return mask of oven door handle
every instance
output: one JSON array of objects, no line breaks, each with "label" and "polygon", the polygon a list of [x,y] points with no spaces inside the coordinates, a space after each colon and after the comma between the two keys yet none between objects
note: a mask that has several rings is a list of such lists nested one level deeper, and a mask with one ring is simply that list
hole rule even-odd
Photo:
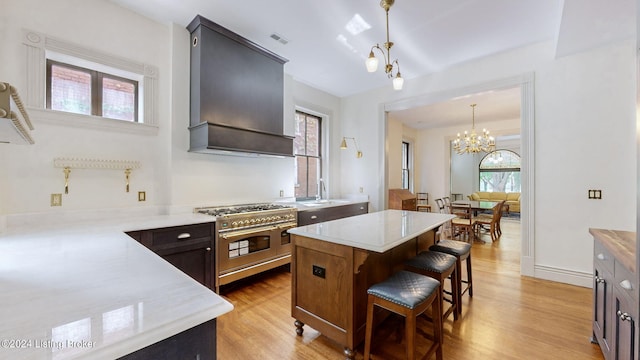
[{"label": "oven door handle", "polygon": [[277,225],[277,228],[280,230],[289,229],[297,227],[297,223],[293,222],[295,223],[288,223]]},{"label": "oven door handle", "polygon": [[279,228],[276,226],[269,226],[271,227],[266,227],[255,229],[240,230],[222,234],[220,234],[220,237],[226,240],[230,239],[231,238],[259,232],[268,231],[274,230]]}]

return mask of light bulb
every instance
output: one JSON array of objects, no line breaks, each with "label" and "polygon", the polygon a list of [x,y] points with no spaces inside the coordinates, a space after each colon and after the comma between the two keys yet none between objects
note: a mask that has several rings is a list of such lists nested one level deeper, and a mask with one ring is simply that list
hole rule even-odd
[{"label": "light bulb", "polygon": [[397,76],[393,79],[393,88],[396,90],[402,90],[403,86],[404,80],[401,76],[399,72],[398,72]]},{"label": "light bulb", "polygon": [[374,72],[377,70],[379,61],[378,60],[373,53],[373,51],[371,51],[367,60],[366,61],[366,67],[368,72]]}]

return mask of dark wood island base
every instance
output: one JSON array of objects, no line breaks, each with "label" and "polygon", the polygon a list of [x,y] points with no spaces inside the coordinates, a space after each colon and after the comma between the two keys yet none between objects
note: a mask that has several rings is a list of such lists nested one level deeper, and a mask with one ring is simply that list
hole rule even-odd
[{"label": "dark wood island base", "polygon": [[[350,360],[355,359],[356,347],[363,342],[365,334],[367,301],[367,290],[370,286],[386,279],[393,273],[403,268],[404,261],[429,247],[434,242],[435,230],[429,230],[421,235],[398,245],[392,249],[382,253],[356,248],[293,234],[292,271],[292,315],[295,319],[296,334],[301,336],[304,330],[303,326],[307,324],[331,339],[344,346],[344,356]],[[374,317],[380,322],[384,319],[383,315]]]}]

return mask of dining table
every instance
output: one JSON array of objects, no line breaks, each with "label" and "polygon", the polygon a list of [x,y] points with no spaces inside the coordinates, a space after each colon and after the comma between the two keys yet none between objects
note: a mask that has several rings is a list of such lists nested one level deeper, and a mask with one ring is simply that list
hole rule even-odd
[{"label": "dining table", "polygon": [[452,206],[461,205],[465,206],[468,205],[470,206],[471,210],[476,211],[491,210],[499,203],[495,201],[487,201],[465,200],[461,200],[459,201],[455,201],[451,202]]}]

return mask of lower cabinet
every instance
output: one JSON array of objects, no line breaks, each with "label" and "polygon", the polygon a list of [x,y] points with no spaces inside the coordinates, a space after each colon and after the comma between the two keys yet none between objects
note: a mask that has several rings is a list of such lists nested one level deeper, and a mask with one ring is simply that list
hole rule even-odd
[{"label": "lower cabinet", "polygon": [[216,359],[216,319],[214,319],[187,330],[161,341],[120,358],[117,360],[147,360],[151,359],[158,360],[162,359],[171,360],[176,360],[181,359],[188,360],[199,359],[203,360],[208,359]]},{"label": "lower cabinet", "polygon": [[324,207],[306,210],[299,210],[297,214],[297,225],[301,226],[343,218],[368,213],[368,202],[361,203],[356,203],[345,205]]},{"label": "lower cabinet", "polygon": [[156,229],[152,229],[129,232],[127,234],[141,243],[179,269],[199,282],[211,289],[216,289],[213,279],[214,269],[214,239],[215,223],[206,223]]},{"label": "lower cabinet", "polygon": [[630,263],[626,252],[620,252],[614,255],[610,248],[619,249],[624,249],[624,238],[622,244],[615,242],[615,236],[611,236],[611,232],[605,233],[609,236],[602,237],[605,241],[599,239],[599,232],[592,229],[595,238],[594,247],[593,320],[593,341],[598,343],[606,360],[638,360],[638,341],[637,337],[638,301],[636,293],[637,277],[624,265]]}]

